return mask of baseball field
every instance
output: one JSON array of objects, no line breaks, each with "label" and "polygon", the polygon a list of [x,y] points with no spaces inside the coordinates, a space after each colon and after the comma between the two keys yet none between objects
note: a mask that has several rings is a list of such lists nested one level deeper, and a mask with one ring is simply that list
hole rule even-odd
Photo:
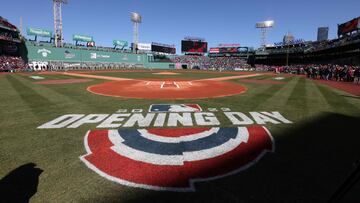
[{"label": "baseball field", "polygon": [[256,72],[223,72],[139,70],[135,71],[98,71],[0,74],[0,202],[101,202],[309,202],[323,202],[339,199],[345,202],[360,202],[360,184],[356,183],[360,157],[360,100],[359,87],[349,84],[345,89],[335,84],[325,84],[302,76]]}]

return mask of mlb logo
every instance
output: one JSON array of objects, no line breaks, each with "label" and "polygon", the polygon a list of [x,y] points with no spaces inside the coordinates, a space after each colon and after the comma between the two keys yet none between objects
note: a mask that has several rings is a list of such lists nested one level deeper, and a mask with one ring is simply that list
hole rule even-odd
[{"label": "mlb logo", "polygon": [[150,106],[149,111],[150,112],[201,112],[202,110],[202,108],[197,104],[154,104]]}]

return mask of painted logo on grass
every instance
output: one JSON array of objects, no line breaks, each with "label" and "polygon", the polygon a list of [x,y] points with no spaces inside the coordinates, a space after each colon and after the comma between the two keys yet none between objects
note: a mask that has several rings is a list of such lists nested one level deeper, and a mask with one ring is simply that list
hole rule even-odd
[{"label": "painted logo on grass", "polygon": [[[155,190],[178,191],[195,191],[194,183],[223,177],[246,169],[259,160],[268,151],[273,151],[275,147],[271,133],[262,125],[269,124],[277,125],[282,124],[291,124],[292,122],[276,111],[268,112],[236,112],[229,108],[208,108],[204,111],[198,104],[152,104],[147,111],[143,109],[120,109],[113,114],[69,114],[61,116],[38,127],[40,129],[78,128],[83,125],[96,124],[96,128],[105,130],[92,130],[87,133],[84,139],[86,154],[80,158],[88,167],[100,175],[112,181],[128,186]],[[232,127],[223,128],[218,118],[220,114],[231,123]]]},{"label": "painted logo on grass", "polygon": [[149,111],[150,112],[200,112],[202,111],[201,107],[197,104],[154,104],[150,106]]},{"label": "painted logo on grass", "polygon": [[159,128],[145,129],[96,130],[88,132],[84,141],[87,154],[81,157],[81,160],[90,168],[100,175],[112,181],[128,186],[157,190],[178,191],[195,191],[194,182],[214,179],[238,172],[252,165],[264,155],[266,151],[272,151],[274,148],[273,140],[269,132],[265,127],[259,126],[254,127],[214,128],[189,128],[163,129]]}]

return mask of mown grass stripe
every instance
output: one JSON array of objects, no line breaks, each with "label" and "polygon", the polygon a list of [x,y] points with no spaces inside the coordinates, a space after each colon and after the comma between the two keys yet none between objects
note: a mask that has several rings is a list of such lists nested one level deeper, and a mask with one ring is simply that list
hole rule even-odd
[{"label": "mown grass stripe", "polygon": [[49,100],[48,98],[40,94],[31,87],[31,86],[23,84],[18,76],[13,75],[9,75],[8,77],[7,75],[7,79],[16,92],[18,93],[22,100],[23,101],[24,101],[34,114],[35,115],[39,115],[39,113],[44,112],[45,112],[51,108],[57,108],[57,105]]},{"label": "mown grass stripe", "polygon": [[[327,101],[326,98],[319,89],[319,88],[315,81],[309,80],[308,79],[307,88],[307,99],[312,108],[318,109],[320,111],[330,111],[331,109],[331,107]],[[316,111],[312,112],[315,113],[315,112]]]},{"label": "mown grass stripe", "polygon": [[295,86],[290,94],[286,103],[286,107],[289,108],[294,109],[298,109],[300,114],[307,114],[308,110],[308,105],[307,96],[306,98],[307,92],[306,85],[307,81],[305,78],[301,77],[300,77]]},{"label": "mown grass stripe", "polygon": [[292,77],[289,81],[288,83],[281,85],[276,85],[281,87],[281,89],[280,90],[274,93],[272,97],[270,97],[260,105],[258,106],[261,107],[262,109],[266,109],[270,107],[269,106],[273,107],[275,109],[282,109],[286,104],[286,103],[290,96],[290,93],[293,92],[294,89],[297,83],[300,78],[298,77]]},{"label": "mown grass stripe", "polygon": [[349,103],[347,99],[346,99],[341,95],[339,93],[335,92],[335,90],[329,87],[322,84],[317,84],[319,90],[326,100],[328,104],[332,107],[334,111],[340,113],[345,111],[346,112],[352,112],[354,113],[359,112],[359,107],[352,105],[354,104]]},{"label": "mown grass stripe", "polygon": [[275,94],[282,89],[283,86],[279,85],[265,85],[267,86],[261,85],[250,85],[253,87],[250,90],[248,95],[244,95],[243,97],[243,101],[238,101],[244,108],[250,111],[254,111],[257,110],[257,107],[263,104],[270,98]]},{"label": "mown grass stripe", "polygon": [[[20,95],[17,92],[12,86],[6,78],[11,76],[4,76],[4,78],[0,80],[0,93],[1,91],[0,98],[0,111],[1,115],[0,118],[0,122],[2,119],[6,119],[6,114],[8,113],[12,113],[20,111],[25,111],[29,110],[28,108],[24,108],[24,105],[26,105],[26,103],[22,102]],[[11,111],[8,110],[11,109]]]},{"label": "mown grass stripe", "polygon": [[81,107],[81,103],[76,103],[78,102],[70,97],[75,94],[72,93],[73,89],[74,88],[69,88],[69,87],[74,84],[60,85],[53,85],[56,86],[65,88],[69,90],[69,94],[60,94],[53,90],[51,85],[46,85],[32,84],[34,83],[28,81],[24,78],[18,77],[19,82],[31,88],[36,92],[44,97],[48,98],[49,101],[59,106],[59,107],[70,106],[74,106]]}]

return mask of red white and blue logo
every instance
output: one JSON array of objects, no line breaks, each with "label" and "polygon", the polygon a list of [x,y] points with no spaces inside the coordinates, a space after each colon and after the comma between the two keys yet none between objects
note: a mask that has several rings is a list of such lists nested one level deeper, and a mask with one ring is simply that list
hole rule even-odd
[{"label": "red white and blue logo", "polygon": [[197,104],[154,104],[150,106],[149,111],[150,112],[201,112],[202,110],[202,108]]},{"label": "red white and blue logo", "polygon": [[[264,126],[253,126],[251,127],[238,127],[224,128],[220,127],[206,128],[171,128],[131,129],[109,130],[99,130],[89,131],[85,137],[84,141],[87,154],[80,158],[88,167],[100,175],[112,181],[128,186],[136,187],[155,190],[178,191],[195,191],[194,183],[200,181],[206,181],[219,178],[236,173],[249,167],[256,162],[268,151],[274,151],[274,145],[273,139],[269,131]],[[155,108],[161,111],[167,111],[153,105],[150,109]]]}]

